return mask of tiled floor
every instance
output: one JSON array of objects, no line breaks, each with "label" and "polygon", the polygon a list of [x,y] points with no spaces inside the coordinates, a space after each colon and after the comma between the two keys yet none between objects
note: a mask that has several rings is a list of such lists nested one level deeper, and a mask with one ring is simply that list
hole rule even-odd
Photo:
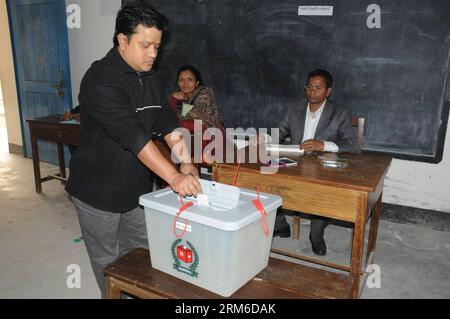
[{"label": "tiled floor", "polygon": [[[34,192],[32,161],[19,156],[1,153],[0,162],[0,298],[99,298],[99,292],[89,262],[83,242],[77,242],[80,232],[75,210],[60,182],[52,181],[43,184],[43,194],[39,195]],[[383,221],[380,222],[375,262],[379,266],[381,288],[364,287],[362,298],[450,298],[450,233],[432,230],[426,228]],[[326,259],[335,262],[349,262],[351,229],[330,225],[326,230],[326,238],[328,249]],[[311,256],[310,246],[307,238],[309,230],[309,221],[303,218],[301,228],[301,240],[284,239],[276,238],[272,244],[289,248]],[[69,289],[66,284],[70,274],[67,270],[70,265],[78,265],[81,270],[81,288]],[[51,165],[41,164],[42,172],[55,171]]]}]

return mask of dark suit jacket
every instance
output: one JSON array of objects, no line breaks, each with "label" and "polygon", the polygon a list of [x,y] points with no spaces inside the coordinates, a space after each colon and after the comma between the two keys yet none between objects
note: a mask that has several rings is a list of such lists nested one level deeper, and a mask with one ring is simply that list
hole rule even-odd
[{"label": "dark suit jacket", "polygon": [[[316,130],[315,137],[318,140],[334,142],[339,148],[339,152],[354,152],[356,145],[356,136],[352,126],[352,118],[350,112],[345,108],[329,100],[327,100]],[[282,142],[290,135],[292,145],[301,144],[303,139],[306,113],[306,109],[308,105],[307,100],[300,101],[296,100],[289,104],[287,113],[279,125],[280,135],[280,142]]]}]

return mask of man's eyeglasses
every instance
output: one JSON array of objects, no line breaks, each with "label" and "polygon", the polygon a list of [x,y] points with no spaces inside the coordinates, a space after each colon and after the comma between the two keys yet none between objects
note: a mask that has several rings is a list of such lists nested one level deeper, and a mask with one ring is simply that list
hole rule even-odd
[{"label": "man's eyeglasses", "polygon": [[319,85],[315,86],[309,84],[304,86],[305,90],[306,90],[310,91],[314,89],[316,91],[322,91],[326,89],[327,88]]}]

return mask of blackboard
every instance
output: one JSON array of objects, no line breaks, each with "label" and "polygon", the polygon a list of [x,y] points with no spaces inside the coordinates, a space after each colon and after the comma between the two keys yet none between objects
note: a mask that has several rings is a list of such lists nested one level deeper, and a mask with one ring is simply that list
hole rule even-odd
[{"label": "blackboard", "polygon": [[[363,151],[388,154],[396,158],[436,163],[441,161],[448,119],[450,38],[450,0],[333,0],[322,1],[296,0],[152,0],[148,1],[171,20],[170,31],[165,41],[158,66],[166,97],[176,88],[176,71],[182,64],[193,64],[201,71],[205,81],[215,92],[222,118],[227,127],[242,127],[269,128],[276,127],[286,110],[288,99],[304,97],[303,89],[308,71],[317,68],[327,69],[333,74],[335,81],[332,99],[351,110],[352,115],[365,118]],[[298,5],[333,5],[333,16],[298,16]],[[367,20],[373,12],[368,12],[368,7],[375,2],[381,10],[381,28],[368,28]]]}]

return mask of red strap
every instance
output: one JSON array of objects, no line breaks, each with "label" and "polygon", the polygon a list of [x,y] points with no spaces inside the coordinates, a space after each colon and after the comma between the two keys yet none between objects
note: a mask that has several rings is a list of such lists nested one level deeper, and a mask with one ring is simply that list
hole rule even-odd
[{"label": "red strap", "polygon": [[[266,216],[267,216],[267,213],[265,209],[260,200],[260,192],[258,187],[257,186],[258,199],[256,200],[252,200],[253,205],[255,206],[257,210],[261,213],[262,217],[260,221],[261,226],[266,236],[269,236],[269,228]],[[237,179],[239,174],[241,162],[239,161],[234,178],[233,182],[233,186],[238,186],[237,183]]]},{"label": "red strap", "polygon": [[258,198],[257,200],[253,200],[252,202],[253,204],[261,214],[262,215],[262,219],[260,221],[261,226],[267,238],[268,235],[269,237],[269,228],[266,216],[267,216],[267,213],[263,205],[260,200],[260,193],[259,188],[257,188]]},{"label": "red strap", "polygon": [[233,181],[233,186],[238,186],[237,183],[237,179],[239,174],[240,168],[241,163],[239,161],[237,168]]},{"label": "red strap", "polygon": [[182,198],[180,195],[180,201],[181,199],[182,206],[179,210],[173,222],[173,232],[177,238],[181,239],[185,234],[187,230],[188,222],[187,220],[184,220],[185,226],[183,231],[181,235],[178,235],[176,231],[176,224],[181,214],[188,208],[192,206],[193,206],[193,202],[189,202],[185,204],[184,203]]}]

